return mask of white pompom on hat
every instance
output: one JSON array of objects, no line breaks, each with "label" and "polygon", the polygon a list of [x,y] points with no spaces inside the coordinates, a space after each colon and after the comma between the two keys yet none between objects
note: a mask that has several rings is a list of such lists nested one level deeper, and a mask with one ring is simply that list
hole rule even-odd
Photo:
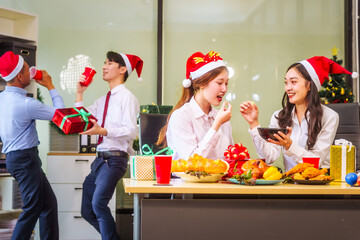
[{"label": "white pompom on hat", "polygon": [[128,73],[129,77],[135,68],[138,76],[138,80],[139,82],[142,81],[141,75],[143,64],[143,60],[139,57],[135,55],[126,54],[122,53],[119,53],[123,59],[125,63]]},{"label": "white pompom on hat", "polygon": [[351,73],[340,65],[333,61],[323,56],[316,56],[300,62],[299,63],[303,65],[311,77],[315,84],[318,90],[320,90],[323,83],[323,82],[329,78],[329,74],[348,74],[352,76],[352,78],[356,78],[360,75],[356,72]]},{"label": "white pompom on hat", "polygon": [[193,80],[214,69],[222,66],[226,66],[223,60],[220,56],[220,54],[214,51],[211,51],[205,55],[201,52],[197,52],[193,54],[188,58],[186,66],[186,79],[184,79],[182,83],[184,88],[188,88],[191,86],[192,80]]},{"label": "white pompom on hat", "polygon": [[15,55],[12,51],[9,51],[5,53],[0,57],[0,74],[2,78],[6,81],[9,81],[15,78],[18,73],[20,72],[23,67],[24,63],[24,61],[23,57],[19,55]]},{"label": "white pompom on hat", "polygon": [[191,85],[191,80],[189,79],[184,79],[182,83],[183,87],[185,88],[189,88]]}]

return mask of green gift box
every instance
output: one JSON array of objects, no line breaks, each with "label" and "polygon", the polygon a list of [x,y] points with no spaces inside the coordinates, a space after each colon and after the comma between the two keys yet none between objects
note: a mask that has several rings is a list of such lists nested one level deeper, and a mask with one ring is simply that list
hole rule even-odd
[{"label": "green gift box", "polygon": [[144,155],[140,155],[132,156],[130,158],[130,171],[131,179],[133,179],[143,181],[147,181],[156,180],[155,167],[154,156],[165,152],[166,155],[170,155],[173,153],[171,149],[167,147],[161,150],[156,153],[153,153],[152,149],[146,144],[145,143],[142,147],[142,152],[143,150]]}]

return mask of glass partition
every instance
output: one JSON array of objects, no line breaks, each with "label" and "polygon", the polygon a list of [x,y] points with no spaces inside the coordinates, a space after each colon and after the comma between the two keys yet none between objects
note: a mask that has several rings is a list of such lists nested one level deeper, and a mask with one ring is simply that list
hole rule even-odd
[{"label": "glass partition", "polygon": [[[232,123],[234,141],[243,143],[248,148],[253,159],[257,157],[249,135],[247,123],[243,120],[238,109],[241,102],[249,99],[256,102],[259,107],[261,125],[267,126],[273,112],[281,107],[281,100],[283,92],[283,77],[288,66],[293,63],[317,55],[331,56],[331,49],[335,46],[340,49],[339,58],[343,58],[344,40],[344,0],[203,0],[164,0],[163,78],[163,104],[174,105],[180,96],[182,81],[185,77],[185,66],[187,58],[195,51],[207,52],[211,50],[218,51],[234,72],[228,88],[227,100],[233,105]],[[121,51],[138,55],[144,60],[143,81],[138,83],[136,74],[132,74],[127,83],[127,87],[138,97],[140,104],[148,104],[156,101],[157,25],[157,0],[135,0],[131,1],[119,0],[92,1],[84,0],[43,1],[39,0],[0,0],[0,5],[6,7],[39,15],[39,38],[37,56],[37,66],[48,71],[52,77],[56,87],[64,98],[66,106],[72,106],[75,98],[74,89],[74,82],[84,64],[92,65],[97,71],[92,84],[85,95],[85,105],[89,105],[108,90],[108,85],[102,81],[102,67],[107,50]],[[38,127],[41,143],[40,150],[43,160],[48,150],[48,124],[39,120]],[[50,101],[48,93],[42,88],[42,94],[49,105]]]},{"label": "glass partition", "polygon": [[[75,0],[50,1],[40,0],[0,0],[0,6],[39,15],[39,39],[37,53],[37,67],[48,71],[51,76],[55,86],[64,99],[66,107],[73,107],[75,99],[75,84],[80,74],[84,69],[85,65],[91,65],[97,72],[92,83],[84,94],[84,105],[88,106],[101,96],[106,94],[109,88],[106,82],[102,81],[102,68],[108,50],[138,55],[144,60],[142,75],[143,82],[138,82],[136,72],[131,75],[125,84],[137,97],[140,104],[150,104],[156,101],[156,61],[157,1],[149,0],[134,0],[130,1],[108,0],[103,1]],[[41,143],[40,148],[41,157],[44,161],[49,150],[48,121],[36,121]],[[42,96],[47,104],[51,104],[51,99],[46,89],[40,87]],[[46,160],[44,167],[46,170]]]},{"label": "glass partition", "polygon": [[175,104],[180,97],[182,81],[185,77],[185,67],[187,58],[194,52],[199,51],[206,53],[212,50],[219,52],[229,66],[233,68],[234,74],[230,81],[226,98],[233,106],[232,124],[234,141],[242,143],[248,148],[252,158],[258,158],[248,131],[248,125],[239,112],[240,103],[247,100],[252,100],[258,105],[260,113],[259,119],[262,126],[268,126],[270,118],[274,111],[281,108],[281,101],[284,90],[284,78],[286,70],[292,63],[318,55],[331,56],[331,50],[335,45],[340,49],[339,57],[343,57],[344,41],[343,27],[344,21],[344,1],[322,0],[318,1],[306,0],[301,1],[295,0],[224,0],[220,1],[214,0],[181,1],[167,0],[164,4],[164,104]]}]

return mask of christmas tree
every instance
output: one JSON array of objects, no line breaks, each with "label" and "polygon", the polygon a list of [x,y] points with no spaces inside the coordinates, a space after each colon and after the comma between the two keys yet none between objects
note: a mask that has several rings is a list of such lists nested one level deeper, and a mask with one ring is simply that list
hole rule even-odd
[{"label": "christmas tree", "polygon": [[[324,104],[333,103],[346,103],[353,102],[354,100],[354,96],[351,90],[351,88],[346,85],[346,81],[345,80],[346,74],[330,74],[329,79],[324,81],[322,88],[319,92],[319,95],[322,100]],[[338,50],[335,46],[332,50],[332,56],[331,60],[332,60],[337,63],[337,64],[342,65],[343,60],[337,59],[337,54]]]}]

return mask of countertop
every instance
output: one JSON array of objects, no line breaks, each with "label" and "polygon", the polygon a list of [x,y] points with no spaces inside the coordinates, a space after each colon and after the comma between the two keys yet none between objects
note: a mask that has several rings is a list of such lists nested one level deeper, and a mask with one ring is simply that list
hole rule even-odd
[{"label": "countertop", "polygon": [[249,186],[223,182],[213,183],[196,183],[186,182],[180,179],[171,179],[170,185],[166,186],[160,186],[156,185],[156,181],[138,181],[127,178],[123,179],[124,188],[126,193],[170,193],[193,194],[267,194],[272,195],[276,194],[285,195],[340,195],[360,195],[360,187],[352,187],[343,182],[331,182],[330,184],[320,185],[283,184],[282,183],[273,185],[263,185]]}]

